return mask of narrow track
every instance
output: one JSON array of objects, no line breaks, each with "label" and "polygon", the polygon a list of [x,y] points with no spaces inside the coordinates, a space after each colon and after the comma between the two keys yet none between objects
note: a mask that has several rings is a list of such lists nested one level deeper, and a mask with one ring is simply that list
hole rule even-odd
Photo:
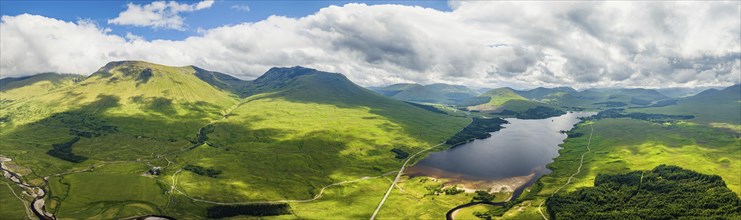
[{"label": "narrow track", "polygon": [[421,153],[437,147],[442,145],[446,142],[443,142],[428,148],[422,150],[408,157],[407,159],[401,167],[396,176],[394,180],[381,201],[375,210],[373,214],[370,219],[373,220],[376,216],[393,189],[395,185],[398,181],[403,173],[403,172],[406,167],[406,166],[410,160]]},{"label": "narrow track", "polygon": [[[407,159],[401,167],[396,177],[385,194],[383,198],[375,210],[370,219],[371,220],[375,219],[375,218],[391,192],[403,173],[404,170],[409,161],[419,154],[445,144],[446,141],[443,141],[443,142],[425,149],[421,150],[414,154],[408,157]],[[470,122],[465,126],[455,133],[456,134],[460,132],[465,128],[469,126],[473,121]]]},{"label": "narrow track", "polygon": [[[567,182],[554,191],[551,195],[552,196],[569,184],[570,184],[573,178],[580,173],[582,166],[583,166],[584,156],[591,151],[591,148],[590,148],[592,136],[594,129],[592,125],[590,123],[590,130],[591,128],[590,135],[588,141],[587,147],[588,151],[583,153],[581,156],[580,163],[578,168],[577,171],[568,178]],[[542,211],[541,207],[545,201],[544,199],[538,206],[538,211],[545,220],[549,220],[548,219]]]}]

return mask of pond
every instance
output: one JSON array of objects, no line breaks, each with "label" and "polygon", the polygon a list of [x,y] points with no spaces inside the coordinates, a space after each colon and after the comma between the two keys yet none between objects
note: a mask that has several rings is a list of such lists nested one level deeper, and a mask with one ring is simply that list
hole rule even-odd
[{"label": "pond", "polygon": [[558,155],[559,146],[568,135],[561,132],[569,130],[580,121],[579,117],[585,117],[594,114],[586,112],[570,112],[563,115],[546,119],[528,120],[510,118],[506,119],[509,123],[502,126],[506,127],[492,134],[490,138],[474,141],[440,152],[435,152],[408,169],[407,175],[414,176],[427,176],[452,180],[456,182],[484,182],[491,183],[501,180],[507,183],[491,186],[508,186],[509,192],[517,188],[524,188],[541,176],[551,172],[545,166],[553,161]]}]

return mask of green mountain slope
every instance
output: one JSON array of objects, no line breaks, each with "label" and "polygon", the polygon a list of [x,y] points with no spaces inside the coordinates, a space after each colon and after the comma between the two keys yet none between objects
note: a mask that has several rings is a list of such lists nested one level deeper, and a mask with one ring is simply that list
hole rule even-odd
[{"label": "green mountain slope", "polygon": [[516,93],[528,99],[546,101],[551,100],[555,100],[567,94],[572,94],[577,92],[576,90],[570,87],[561,87],[549,88],[539,87],[534,89],[521,91],[516,91]]},{"label": "green mountain slope", "polygon": [[500,106],[504,104],[506,102],[512,100],[526,100],[528,99],[516,93],[513,89],[505,87],[506,88],[499,88],[490,90],[480,96],[490,97],[490,101],[486,104]]},{"label": "green mountain slope", "polygon": [[668,106],[652,108],[633,109],[630,111],[653,113],[676,114],[686,114],[697,116],[693,121],[704,123],[727,123],[737,125],[741,125],[741,84],[737,84],[720,90],[714,89],[706,90],[696,95],[684,98],[678,100],[677,104]]},{"label": "green mountain slope", "polygon": [[551,100],[550,103],[556,104],[567,107],[587,108],[618,107],[625,107],[648,106],[671,98],[651,89],[589,89],[579,92],[565,94],[559,98],[554,100]]},{"label": "green mountain slope", "polygon": [[422,85],[414,84],[396,84],[380,88],[373,88],[374,91],[398,100],[416,102],[452,105],[466,105],[479,94],[476,91],[467,87],[458,85],[439,84]]},{"label": "green mountain slope", "polygon": [[[271,200],[297,198],[311,198],[318,188],[336,181],[357,179],[363,176],[379,175],[392,170],[400,165],[401,160],[397,159],[390,149],[398,148],[408,152],[414,152],[443,141],[465,125],[467,120],[433,113],[380,95],[356,85],[340,74],[323,72],[301,67],[273,68],[246,87],[250,94],[245,103],[234,109],[233,116],[215,123],[215,131],[209,135],[209,142],[215,147],[203,147],[185,155],[193,163],[206,167],[214,167],[223,171],[225,179],[212,179],[188,174],[181,177],[181,181],[189,182],[185,189],[193,195],[218,201],[253,200]],[[245,184],[239,190],[247,190],[254,187],[262,190],[258,193],[231,195],[231,189],[210,188],[206,185],[231,183]],[[234,161],[228,165],[216,163],[212,161]]]},{"label": "green mountain slope", "polygon": [[711,87],[696,87],[692,88],[688,87],[684,88],[685,87],[677,87],[675,88],[660,88],[655,90],[659,92],[661,92],[660,93],[673,98],[682,98],[692,96],[709,89],[714,89]]},{"label": "green mountain slope", "polygon": [[190,66],[195,70],[195,76],[203,81],[208,83],[213,86],[223,90],[231,92],[235,94],[239,94],[243,93],[244,87],[250,82],[241,80],[235,77],[225,74],[217,72],[205,70],[194,66]]},{"label": "green mountain slope", "polygon": [[[61,218],[88,218],[103,219],[124,218],[149,214],[164,214],[178,218],[203,218],[208,208],[216,205],[191,200],[195,198],[217,202],[235,202],[288,199],[311,199],[326,185],[347,180],[356,180],[368,176],[379,176],[398,169],[403,162],[390,150],[395,148],[412,153],[444,141],[468,123],[468,119],[437,114],[375,93],[356,85],[340,74],[323,72],[305,68],[273,68],[255,81],[245,81],[193,67],[172,67],[137,61],[121,61],[108,64],[79,83],[24,100],[15,100],[3,106],[0,127],[0,148],[3,156],[13,158],[15,164],[32,171],[27,178],[31,181],[40,181],[40,177],[48,177],[50,193],[46,208]],[[335,208],[336,199],[317,203],[293,205],[293,214],[301,218],[325,218],[329,216],[368,217],[377,201],[358,203],[341,209]],[[357,199],[376,198],[387,186],[387,182],[379,181],[377,186],[368,187],[379,192],[348,197]],[[159,167],[159,175],[148,174],[155,167]],[[315,212],[330,207],[335,211]]]},{"label": "green mountain slope", "polygon": [[6,100],[3,102],[8,102],[12,100],[20,99],[37,96],[64,87],[69,86],[84,79],[84,76],[73,74],[45,73],[35,75],[15,78],[11,78],[11,77],[0,79],[0,100]]},{"label": "green mountain slope", "polygon": [[408,83],[398,83],[400,84],[395,84],[383,87],[370,87],[369,89],[373,91],[377,92],[385,96],[391,97],[407,89],[415,87],[419,87],[423,85],[418,84]]},{"label": "green mountain slope", "polygon": [[478,97],[488,98],[490,100],[484,104],[480,104],[475,106],[469,107],[470,110],[500,112],[506,110],[517,112],[521,112],[539,106],[548,106],[544,103],[538,102],[530,100],[520,95],[514,90],[510,88],[505,87],[490,90],[483,94]]},{"label": "green mountain slope", "polygon": [[[216,111],[226,108],[237,103],[234,95],[214,87],[196,77],[196,70],[192,67],[169,67],[150,63],[135,61],[110,62],[88,77],[73,85],[67,86],[39,96],[7,103],[0,117],[9,117],[13,123],[20,124],[32,122],[60,112],[87,109],[99,113],[105,106],[107,113],[118,115],[156,115],[161,117],[172,118],[183,117],[194,112],[193,108],[200,108],[197,114],[210,114],[209,111]],[[33,87],[21,87],[10,91],[22,89],[37,89]],[[97,107],[87,107],[93,104]]]}]

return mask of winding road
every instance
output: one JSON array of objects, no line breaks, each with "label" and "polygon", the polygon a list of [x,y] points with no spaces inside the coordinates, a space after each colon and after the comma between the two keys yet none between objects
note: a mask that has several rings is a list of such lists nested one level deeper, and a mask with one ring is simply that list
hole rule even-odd
[{"label": "winding road", "polygon": [[[583,165],[584,157],[585,155],[591,151],[591,148],[590,148],[592,136],[594,129],[592,125],[590,123],[590,130],[591,128],[590,135],[588,141],[587,147],[588,151],[583,153],[581,156],[580,163],[577,169],[577,171],[568,178],[566,183],[561,186],[552,193],[551,196],[555,195],[558,192],[566,186],[571,183],[572,179],[577,175],[579,174]],[[541,208],[545,201],[544,199],[538,206],[538,211],[543,218],[543,219],[548,220],[546,216],[543,212]]]},{"label": "winding road", "polygon": [[437,147],[442,145],[446,142],[443,142],[428,148],[422,150],[408,157],[406,161],[403,164],[397,174],[394,180],[389,188],[381,201],[375,210],[373,214],[370,219],[373,220],[376,216],[383,205],[383,204],[390,194],[396,184],[400,178],[406,166],[410,160],[421,153]]},{"label": "winding road", "polygon": [[[425,149],[421,150],[414,154],[408,157],[399,170],[397,175],[377,207],[372,215],[370,219],[371,220],[375,219],[375,218],[391,192],[403,173],[404,170],[409,161],[421,153],[432,149],[442,145],[446,143],[445,142],[444,140],[443,142]],[[471,124],[474,121],[471,121],[471,122],[459,130],[454,134],[456,134],[460,132]]]}]

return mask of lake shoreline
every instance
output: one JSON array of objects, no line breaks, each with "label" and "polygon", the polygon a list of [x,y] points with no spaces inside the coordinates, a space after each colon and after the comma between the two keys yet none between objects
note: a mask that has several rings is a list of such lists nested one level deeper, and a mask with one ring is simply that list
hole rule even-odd
[{"label": "lake shoreline", "polygon": [[516,200],[524,190],[532,185],[542,176],[551,172],[545,165],[552,163],[554,158],[559,156],[560,146],[567,137],[563,131],[571,130],[577,124],[582,121],[580,118],[594,114],[589,112],[570,112],[564,115],[543,119],[523,119],[507,118],[508,123],[500,131],[490,132],[491,136],[485,139],[475,140],[447,150],[433,153],[408,169],[405,175],[412,177],[428,177],[437,179],[447,186],[454,186],[468,193],[483,190],[493,193],[511,193],[510,197],[502,202],[471,202],[457,206],[446,213],[446,219],[452,219],[456,210],[478,204],[486,204],[500,206],[504,206],[507,202]]}]

